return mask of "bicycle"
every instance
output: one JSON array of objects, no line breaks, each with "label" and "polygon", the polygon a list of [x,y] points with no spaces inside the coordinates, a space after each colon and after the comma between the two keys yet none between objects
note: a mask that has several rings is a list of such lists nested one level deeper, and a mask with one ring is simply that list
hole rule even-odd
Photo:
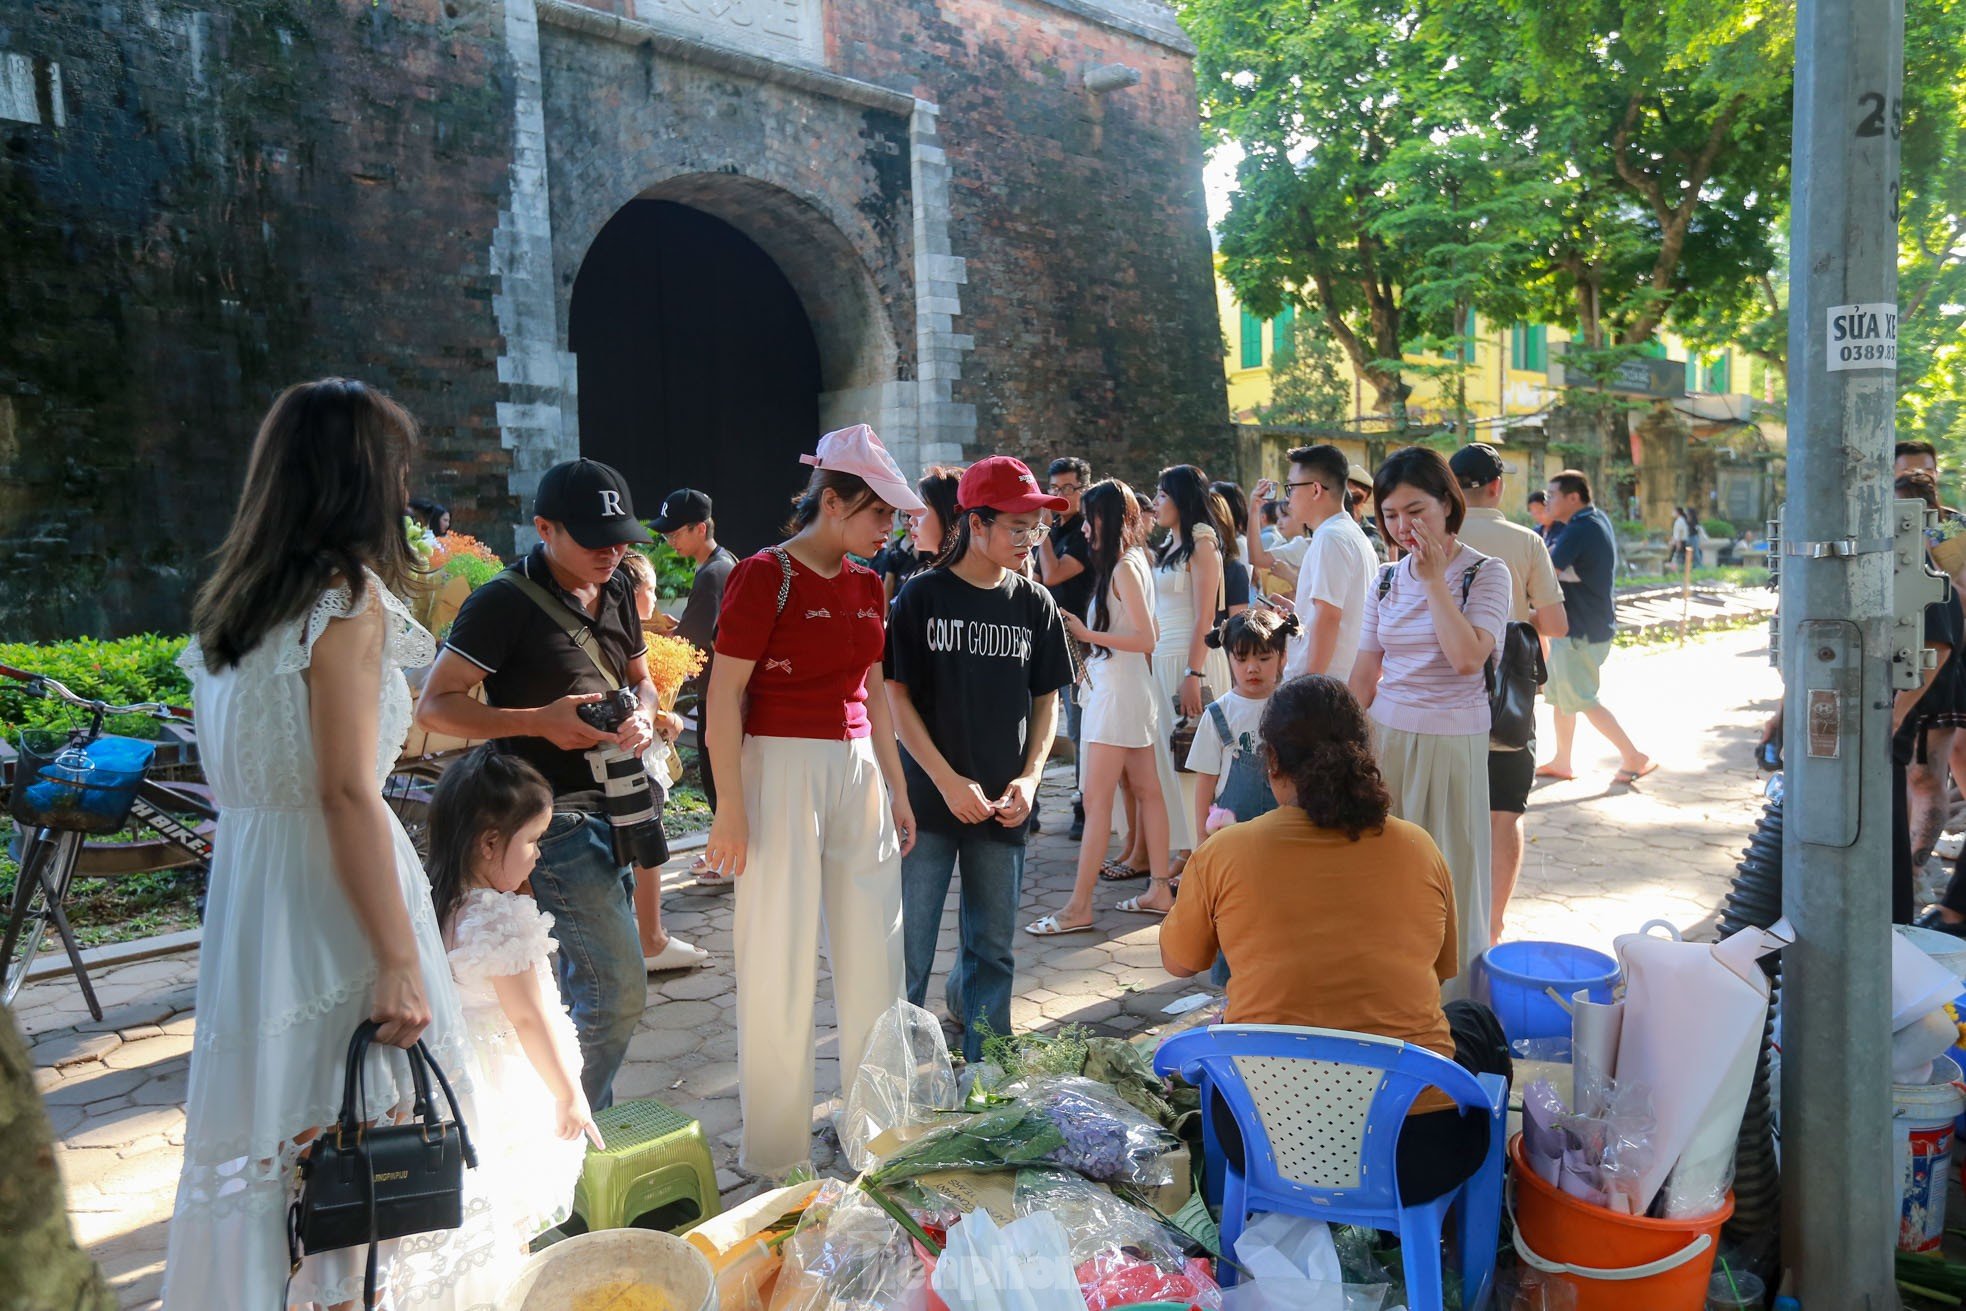
[{"label": "bicycle", "polygon": [[[0,677],[22,682],[29,697],[56,699],[88,714],[87,726],[66,730],[25,730],[11,770],[0,761],[0,783],[10,783],[9,808],[20,834],[17,878],[0,948],[0,1002],[12,1003],[38,955],[48,927],[55,928],[94,1020],[103,1016],[65,908],[75,877],[111,877],[141,871],[118,867],[115,844],[99,848],[85,839],[139,825],[158,835],[170,864],[209,863],[217,813],[204,790],[190,783],[153,776],[157,744],[103,733],[104,722],[110,715],[137,715],[189,728],[190,711],[155,702],[120,706],[79,695],[53,678],[0,665]],[[95,863],[86,858],[84,847],[112,857]]]}]

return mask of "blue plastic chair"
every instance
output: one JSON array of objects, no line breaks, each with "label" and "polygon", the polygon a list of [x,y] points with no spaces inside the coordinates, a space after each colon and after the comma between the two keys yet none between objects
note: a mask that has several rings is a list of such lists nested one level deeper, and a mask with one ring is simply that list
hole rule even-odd
[{"label": "blue plastic chair", "polygon": [[[1270,1025],[1217,1025],[1172,1036],[1155,1053],[1156,1072],[1178,1075],[1201,1090],[1209,1201],[1220,1179],[1222,1251],[1230,1255],[1252,1212],[1278,1212],[1396,1231],[1400,1237],[1408,1304],[1412,1311],[1442,1311],[1441,1241],[1448,1212],[1457,1211],[1464,1308],[1477,1311],[1491,1292],[1502,1212],[1507,1102],[1506,1082],[1498,1075],[1477,1076],[1433,1051],[1391,1039],[1343,1031]],[[1396,1141],[1410,1105],[1428,1087],[1438,1088],[1462,1108],[1490,1118],[1490,1150],[1472,1178],[1432,1202],[1406,1207],[1397,1196]],[[1226,1160],[1207,1109],[1220,1097],[1245,1140],[1241,1168]],[[1222,1284],[1232,1284],[1235,1271],[1224,1263]]]}]

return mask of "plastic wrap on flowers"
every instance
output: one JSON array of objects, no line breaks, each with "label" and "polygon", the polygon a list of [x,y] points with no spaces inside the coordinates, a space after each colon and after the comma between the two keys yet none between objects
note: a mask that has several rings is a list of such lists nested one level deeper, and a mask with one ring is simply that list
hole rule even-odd
[{"label": "plastic wrap on flowers", "polygon": [[842,1182],[828,1180],[782,1249],[782,1263],[769,1311],[913,1311],[922,1305],[928,1277],[906,1233],[871,1200]]},{"label": "plastic wrap on flowers", "polygon": [[1008,1100],[996,1108],[934,1128],[892,1154],[866,1176],[870,1186],[880,1187],[946,1170],[994,1171],[1050,1164],[1070,1169],[1102,1182],[1123,1182],[1142,1187],[1161,1187],[1173,1181],[1173,1169],[1164,1157],[1181,1143],[1103,1085],[1081,1078],[1044,1078],[1019,1081],[1003,1089]]},{"label": "plastic wrap on flowers", "polygon": [[931,1013],[904,1000],[898,1000],[876,1023],[835,1125],[841,1146],[855,1170],[867,1170],[879,1161],[868,1145],[887,1132],[932,1122],[939,1113],[959,1106],[956,1077],[941,1026]]},{"label": "plastic wrap on flowers", "polygon": [[1220,1307],[1220,1292],[1206,1262],[1185,1257],[1183,1237],[1169,1229],[1159,1217],[1116,1196],[1074,1172],[1054,1169],[1020,1171],[1013,1204],[1018,1217],[1044,1212],[1057,1216],[1069,1238],[1071,1260],[1089,1311],[1099,1311],[1146,1302],[1167,1301],[1211,1311]]},{"label": "plastic wrap on flowers", "polygon": [[1180,1147],[1180,1140],[1118,1095],[1110,1086],[1090,1079],[1074,1077],[1046,1077],[1021,1080],[1002,1089],[1006,1096],[1040,1111],[1065,1140],[1049,1157],[1052,1162],[1104,1183],[1122,1182],[1149,1189],[1173,1183],[1174,1173],[1166,1155]]}]

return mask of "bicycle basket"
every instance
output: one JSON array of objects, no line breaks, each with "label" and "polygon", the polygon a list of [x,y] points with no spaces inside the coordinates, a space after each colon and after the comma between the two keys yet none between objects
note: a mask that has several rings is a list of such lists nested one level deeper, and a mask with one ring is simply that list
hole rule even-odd
[{"label": "bicycle basket", "polygon": [[21,824],[94,834],[113,832],[125,826],[156,744],[118,736],[105,736],[74,746],[67,734],[45,730],[24,730],[21,735],[12,791],[11,813]]}]

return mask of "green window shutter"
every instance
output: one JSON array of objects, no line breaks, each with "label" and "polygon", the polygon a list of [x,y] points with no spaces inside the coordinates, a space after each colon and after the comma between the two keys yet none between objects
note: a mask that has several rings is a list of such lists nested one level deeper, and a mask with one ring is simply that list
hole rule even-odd
[{"label": "green window shutter", "polygon": [[1687,391],[1692,392],[1699,390],[1699,363],[1697,355],[1690,355],[1685,364],[1685,386]]},{"label": "green window shutter", "polygon": [[1642,354],[1655,358],[1667,358],[1667,348],[1664,342],[1655,336],[1642,345]]},{"label": "green window shutter", "polygon": [[1517,323],[1510,328],[1510,368],[1516,370],[1526,369],[1528,325]]},{"label": "green window shutter", "polygon": [[1286,304],[1271,323],[1272,333],[1272,359],[1279,362],[1290,359],[1294,352],[1294,307]]},{"label": "green window shutter", "polygon": [[1726,352],[1722,352],[1709,362],[1707,369],[1707,390],[1719,394],[1726,394],[1730,389],[1730,357]]},{"label": "green window shutter", "polygon": [[1240,313],[1240,366],[1245,369],[1262,367],[1263,361],[1262,321],[1245,308]]},{"label": "green window shutter", "polygon": [[1547,326],[1542,325],[1528,325],[1526,335],[1524,368],[1531,371],[1548,372]]}]

